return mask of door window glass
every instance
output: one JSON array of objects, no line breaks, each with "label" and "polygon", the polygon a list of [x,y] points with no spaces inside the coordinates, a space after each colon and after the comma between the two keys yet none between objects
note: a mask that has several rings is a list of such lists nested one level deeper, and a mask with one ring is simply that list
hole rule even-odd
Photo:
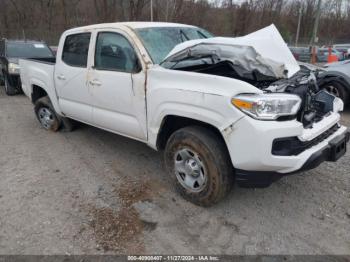
[{"label": "door window glass", "polygon": [[127,39],[123,36],[117,33],[107,32],[102,32],[98,34],[96,46],[95,57],[95,69],[102,70],[107,70],[127,72],[133,72],[138,71],[138,62],[137,57],[133,48]]},{"label": "door window glass", "polygon": [[88,53],[90,41],[91,33],[83,33],[79,34],[76,34],[67,36],[65,42],[63,50],[62,59],[66,64],[77,67],[87,67]]}]

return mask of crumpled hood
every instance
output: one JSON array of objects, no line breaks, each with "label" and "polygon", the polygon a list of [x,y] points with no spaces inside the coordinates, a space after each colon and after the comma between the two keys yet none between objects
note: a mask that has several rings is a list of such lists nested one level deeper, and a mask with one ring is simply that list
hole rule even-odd
[{"label": "crumpled hood", "polygon": [[221,37],[216,37],[212,38],[187,41],[176,46],[167,56],[163,62],[174,62],[179,61],[189,56],[200,56],[214,54],[222,60],[226,60],[230,61],[235,65],[239,65],[245,70],[252,72],[254,70],[258,70],[261,74],[277,78],[288,78],[295,74],[300,68],[297,62],[275,26],[273,24],[260,30],[242,37],[233,38]]}]

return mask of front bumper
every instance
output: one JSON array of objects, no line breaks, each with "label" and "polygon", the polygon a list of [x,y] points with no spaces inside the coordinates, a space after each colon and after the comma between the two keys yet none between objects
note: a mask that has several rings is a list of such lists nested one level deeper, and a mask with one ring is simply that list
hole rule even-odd
[{"label": "front bumper", "polygon": [[296,137],[302,139],[306,137],[311,140],[338,124],[340,117],[338,113],[333,113],[320,122],[317,127],[310,129],[304,129],[301,123],[296,120],[279,122],[277,121],[261,121],[246,117],[240,120],[233,125],[229,134],[225,133],[224,137],[226,141],[233,165],[236,170],[236,179],[238,183],[242,185],[251,184],[255,186],[267,186],[276,180],[286,175],[314,168],[324,161],[334,161],[338,159],[331,159],[331,153],[332,144],[342,138],[349,141],[349,132],[345,126],[341,126],[334,132],[322,140],[317,142],[298,154],[285,156],[281,155],[274,155],[272,152],[272,146],[274,141],[279,138]]},{"label": "front bumper", "polygon": [[[238,169],[236,169],[235,175],[237,184],[242,187],[250,187],[261,188],[270,186],[274,182],[282,178],[283,176],[295,174],[304,171],[310,170],[315,168],[323,162],[328,161],[335,162],[343,155],[341,151],[337,152],[338,151],[336,145],[341,141],[349,142],[350,138],[350,131],[346,131],[346,132],[336,137],[328,143],[328,145],[320,150],[313,153],[299,170],[289,173],[282,174],[277,172],[261,171],[249,171]],[[346,151],[346,147],[344,147],[344,151]]]}]

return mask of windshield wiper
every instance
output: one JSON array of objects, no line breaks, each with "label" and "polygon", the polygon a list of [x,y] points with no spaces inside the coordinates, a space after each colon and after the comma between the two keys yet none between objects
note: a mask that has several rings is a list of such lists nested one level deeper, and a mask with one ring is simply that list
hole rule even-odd
[{"label": "windshield wiper", "polygon": [[[181,41],[183,42],[190,40],[190,39],[181,28],[180,31]],[[183,37],[186,37],[184,38],[187,40],[183,41]]]},{"label": "windshield wiper", "polygon": [[196,32],[201,36],[203,37],[201,38],[208,39],[208,37],[206,35],[199,31]]}]

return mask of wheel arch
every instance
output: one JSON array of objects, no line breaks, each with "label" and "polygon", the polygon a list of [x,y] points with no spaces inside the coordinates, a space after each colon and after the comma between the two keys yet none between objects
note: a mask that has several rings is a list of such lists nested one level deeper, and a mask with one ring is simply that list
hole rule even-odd
[{"label": "wheel arch", "polygon": [[48,96],[48,94],[45,89],[38,85],[34,84],[32,85],[31,100],[34,105],[36,101],[41,98],[45,96]]},{"label": "wheel arch", "polygon": [[55,111],[60,115],[62,115],[61,111],[58,104],[58,99],[57,99],[55,91],[47,88],[46,87],[43,83],[34,81],[36,82],[31,82],[30,98],[32,103],[35,104],[36,101],[41,98],[45,96],[48,96],[53,106]]},{"label": "wheel arch", "polygon": [[156,142],[156,146],[157,150],[164,150],[167,142],[171,135],[178,130],[185,127],[192,126],[199,126],[211,130],[224,145],[229,158],[231,158],[226,142],[223,135],[218,128],[211,124],[200,120],[195,119],[177,115],[166,115],[162,120],[160,128],[157,137]]}]

